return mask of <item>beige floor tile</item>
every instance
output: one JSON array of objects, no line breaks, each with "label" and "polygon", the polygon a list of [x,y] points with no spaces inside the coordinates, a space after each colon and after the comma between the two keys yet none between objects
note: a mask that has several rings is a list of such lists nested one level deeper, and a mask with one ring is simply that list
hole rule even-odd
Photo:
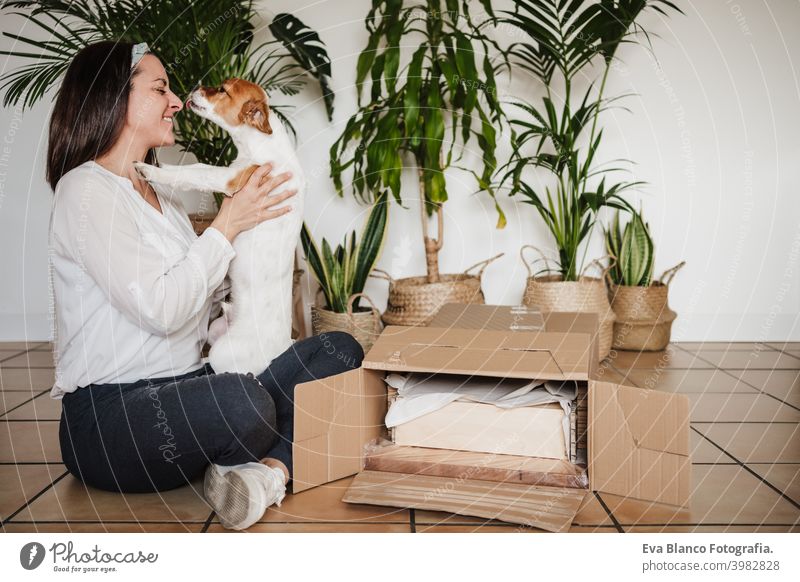
[{"label": "beige floor tile", "polygon": [[185,523],[175,522],[171,523],[125,522],[118,522],[114,523],[104,522],[84,523],[80,522],[40,523],[21,523],[13,522],[5,525],[1,531],[8,533],[200,533],[205,523]]},{"label": "beige floor tile", "polygon": [[57,478],[65,473],[66,469],[62,464],[43,465],[0,465],[0,520],[5,520],[13,513],[19,509],[29,500],[49,485]]},{"label": "beige floor tile", "polygon": [[800,369],[800,359],[777,351],[745,352],[704,351],[698,355],[723,369],[744,369],[748,370],[759,369],[771,370],[776,369],[791,369],[796,370]]},{"label": "beige floor tile", "polygon": [[50,342],[44,342],[36,344],[31,348],[29,348],[33,351],[48,351],[52,352],[53,350],[53,344]]},{"label": "beige floor tile", "polygon": [[657,506],[653,504],[602,493],[600,494],[618,521],[623,525],[694,524],[791,524],[800,519],[800,510],[779,495],[739,465],[695,465],[692,469],[692,490],[689,511],[667,506]]},{"label": "beige floor tile", "polygon": [[605,509],[601,505],[594,492],[588,491],[573,521],[573,525],[588,526],[613,526],[613,522]]},{"label": "beige floor tile", "polygon": [[0,391],[0,417],[2,417],[7,411],[12,409],[31,399],[33,397],[31,393],[20,391]]},{"label": "beige floor tile", "polygon": [[4,361],[0,365],[2,368],[31,368],[52,367],[54,366],[52,353],[47,351],[29,351]]},{"label": "beige floor tile", "polygon": [[[52,399],[49,395],[45,393],[31,401],[4,416],[2,420],[60,420],[62,405],[61,400]],[[10,391],[8,394],[19,394]]]},{"label": "beige floor tile", "polygon": [[761,476],[767,481],[796,502],[800,504],[800,464],[748,464],[749,468]]},{"label": "beige floor tile", "polygon": [[767,342],[767,345],[776,349],[783,350],[800,350],[800,342]]},{"label": "beige floor tile", "polygon": [[734,370],[733,373],[740,377],[742,381],[746,382],[754,387],[779,398],[789,404],[800,407],[800,371],[796,370]]},{"label": "beige floor tile", "polygon": [[10,350],[0,349],[0,363],[2,361],[18,355],[25,352],[21,350],[18,349],[14,350]]},{"label": "beige floor tile", "polygon": [[692,353],[673,347],[666,348],[668,349],[656,352],[612,351],[606,360],[611,362],[617,369],[622,370],[628,368],[639,368],[658,369],[662,368],[675,369],[711,369],[715,368],[714,364],[702,360]]},{"label": "beige floor tile", "polygon": [[619,533],[615,526],[588,526],[572,525],[568,533]]},{"label": "beige floor tile", "polygon": [[752,394],[756,392],[754,388],[738,378],[722,370],[711,369],[705,370],[671,369],[631,369],[626,372],[626,377],[630,383],[639,387],[664,391],[686,393],[724,393],[739,392]]},{"label": "beige floor tile", "polygon": [[716,351],[740,351],[767,350],[774,349],[768,344],[752,342],[720,342],[710,341],[708,342],[678,342],[674,344],[679,347],[691,351],[705,350]]},{"label": "beige floor tile", "polygon": [[686,393],[691,402],[690,416],[691,422],[735,422],[739,421],[760,422],[800,422],[800,410],[790,407],[767,395],[759,394],[720,394],[714,393],[708,394]]},{"label": "beige floor tile", "polygon": [[0,389],[4,390],[41,392],[43,390],[50,389],[53,385],[55,377],[53,369],[41,368],[35,369],[13,368],[2,368],[0,365]]},{"label": "beige floor tile", "polygon": [[202,480],[198,480],[189,486],[159,493],[137,494],[124,494],[87,487],[73,476],[68,475],[31,504],[12,521],[56,521],[60,522],[81,521],[149,521],[204,522],[212,512],[202,496]]},{"label": "beige floor tile", "polygon": [[734,533],[793,533],[800,532],[800,525],[774,525],[770,526],[748,525],[721,525],[708,525],[660,526],[646,526],[642,525],[634,526],[625,526],[624,529],[627,533]]},{"label": "beige floor tile", "polygon": [[714,524],[791,524],[800,519],[800,510],[780,496],[739,465],[694,465],[692,469],[692,491],[689,511],[605,494],[600,494],[621,525]]},{"label": "beige floor tile", "polygon": [[348,477],[295,494],[287,494],[280,507],[273,506],[268,509],[260,521],[265,523],[286,522],[292,523],[303,522],[348,522],[352,523],[369,522],[389,522],[410,523],[409,509],[346,503],[341,500],[354,477]]},{"label": "beige floor tile", "polygon": [[[410,524],[390,523],[320,523],[309,522],[305,523],[256,523],[243,533],[411,533]],[[242,533],[235,530],[229,530],[217,523],[212,523],[207,530],[208,533]]]},{"label": "beige floor tile", "polygon": [[715,446],[701,435],[694,431],[690,431],[691,457],[693,463],[712,464],[722,463],[723,464],[735,464],[735,460]]},{"label": "beige floor tile", "polygon": [[61,456],[58,435],[59,422],[55,421],[23,422],[17,421],[0,421],[0,462],[61,462]]},{"label": "beige floor tile", "polygon": [[792,423],[718,423],[714,424],[698,423],[693,423],[694,427],[736,459],[745,463],[800,463],[800,424]]},{"label": "beige floor tile", "polygon": [[29,342],[21,341],[11,341],[9,342],[0,342],[0,349],[5,350],[9,350],[16,349],[20,350],[29,349],[38,346],[44,342],[38,341]]}]

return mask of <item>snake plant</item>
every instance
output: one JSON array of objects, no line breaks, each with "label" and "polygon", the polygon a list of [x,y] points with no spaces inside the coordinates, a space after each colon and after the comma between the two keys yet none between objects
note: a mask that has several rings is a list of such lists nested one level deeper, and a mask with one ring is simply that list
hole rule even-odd
[{"label": "snake plant", "polygon": [[[324,294],[326,301],[326,308],[338,313],[346,312],[349,298],[354,294],[363,292],[364,286],[368,277],[379,257],[385,240],[388,215],[388,193],[385,192],[377,197],[358,240],[354,231],[345,237],[345,242],[333,250],[327,240],[323,239],[321,252],[304,222],[301,232],[301,239],[307,261]],[[353,302],[354,311],[359,307],[360,298]]]},{"label": "snake plant", "polygon": [[[320,84],[329,119],[332,114],[333,96],[328,83],[331,73],[331,64],[324,45],[317,34],[293,15],[286,13],[276,15],[267,26],[273,38],[260,43],[254,43],[258,13],[252,0],[194,0],[190,2],[169,2],[146,0],[2,0],[0,4],[4,19],[9,14],[25,19],[18,30],[31,29],[30,35],[4,32],[18,47],[0,54],[26,59],[25,65],[0,75],[4,106],[21,104],[24,109],[39,101],[57,84],[75,54],[87,44],[102,40],[146,42],[162,61],[170,77],[170,85],[178,95],[187,95],[199,80],[213,86],[230,77],[245,78],[262,86],[269,92],[295,96],[304,85],[307,74],[315,77]],[[229,136],[217,126],[196,115],[177,115],[175,119],[176,144],[184,151],[193,153],[200,163],[229,166],[237,154]],[[280,105],[270,107],[294,131]]]},{"label": "snake plant", "polygon": [[605,232],[606,247],[609,255],[616,258],[616,263],[609,272],[612,281],[617,285],[634,286],[649,286],[653,280],[654,257],[654,243],[647,224],[644,220],[641,213],[631,210],[631,220],[621,230],[619,210],[616,214],[611,225]]}]

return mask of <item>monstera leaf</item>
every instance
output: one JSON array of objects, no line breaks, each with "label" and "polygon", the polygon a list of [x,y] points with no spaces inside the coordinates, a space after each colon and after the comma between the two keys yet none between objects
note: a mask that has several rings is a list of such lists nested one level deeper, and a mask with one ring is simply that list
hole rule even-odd
[{"label": "monstera leaf", "polygon": [[282,13],[277,15],[269,26],[271,32],[285,47],[299,64],[319,81],[328,117],[332,119],[334,93],[330,90],[331,63],[324,44],[317,33],[293,15],[286,13]]}]

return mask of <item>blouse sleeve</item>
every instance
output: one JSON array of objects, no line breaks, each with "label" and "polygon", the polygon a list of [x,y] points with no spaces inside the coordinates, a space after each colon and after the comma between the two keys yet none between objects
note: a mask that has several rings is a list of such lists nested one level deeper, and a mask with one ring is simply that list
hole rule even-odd
[{"label": "blouse sleeve", "polygon": [[222,282],[231,260],[235,255],[232,245],[220,231],[210,227],[192,243],[185,256],[168,267],[158,249],[142,240],[137,224],[121,197],[125,195],[113,181],[90,172],[66,174],[59,182],[53,207],[52,230],[54,244],[65,254],[74,260],[81,268],[106,294],[111,305],[143,329],[158,336],[165,336],[179,329],[202,310],[209,297]]}]

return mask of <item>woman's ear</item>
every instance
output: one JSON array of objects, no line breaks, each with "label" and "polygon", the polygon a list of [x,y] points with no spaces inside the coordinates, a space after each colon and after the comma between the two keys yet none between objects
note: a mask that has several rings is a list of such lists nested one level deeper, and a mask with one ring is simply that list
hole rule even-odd
[{"label": "woman's ear", "polygon": [[268,107],[264,100],[252,99],[244,103],[239,116],[241,121],[267,134],[272,134],[272,130],[269,122]]}]

